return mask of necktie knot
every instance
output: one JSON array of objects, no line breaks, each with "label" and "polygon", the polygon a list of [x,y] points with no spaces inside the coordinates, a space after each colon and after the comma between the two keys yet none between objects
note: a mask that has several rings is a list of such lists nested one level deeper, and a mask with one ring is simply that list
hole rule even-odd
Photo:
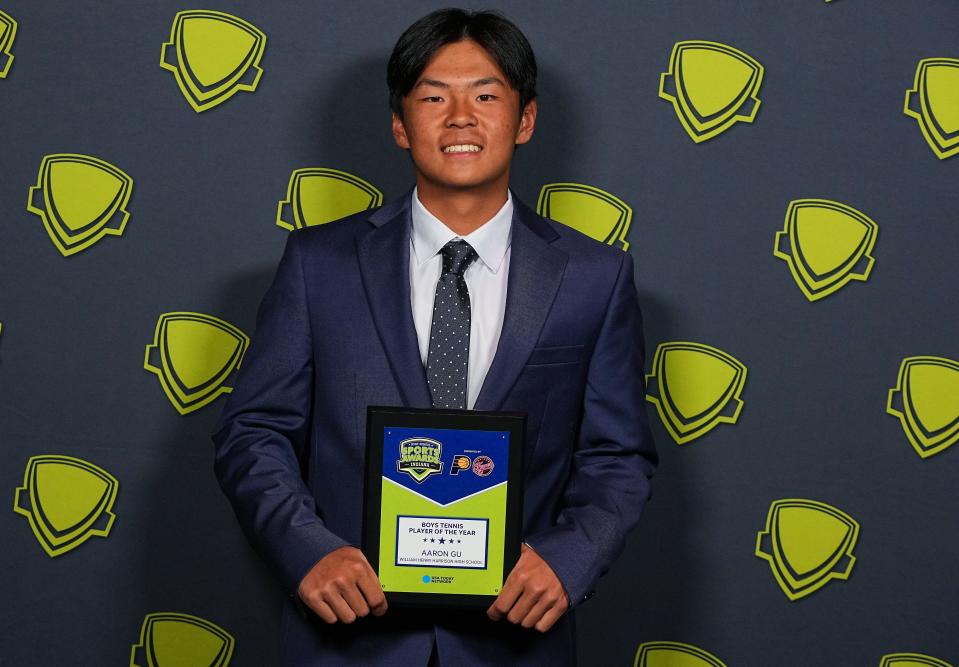
[{"label": "necktie knot", "polygon": [[445,245],[441,250],[443,258],[443,274],[451,273],[462,276],[466,270],[478,256],[475,250],[469,243],[461,239],[459,240],[452,240]]}]

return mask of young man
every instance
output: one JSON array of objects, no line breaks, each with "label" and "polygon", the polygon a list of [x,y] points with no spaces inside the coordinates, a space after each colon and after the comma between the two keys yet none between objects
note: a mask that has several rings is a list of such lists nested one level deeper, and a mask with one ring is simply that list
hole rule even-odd
[{"label": "young man", "polygon": [[[215,433],[217,476],[252,544],[275,569],[292,597],[282,616],[282,665],[563,665],[575,662],[573,612],[618,555],[648,496],[656,457],[644,407],[642,328],[630,255],[540,217],[508,192],[512,152],[532,137],[536,121],[535,60],[525,36],[511,23],[495,14],[442,9],[414,23],[398,40],[388,67],[393,134],[398,146],[409,151],[415,169],[415,190],[375,211],[293,233],[259,312],[255,338]],[[370,404],[527,411],[528,415],[522,555],[487,614],[402,614],[388,608],[375,573],[357,547],[361,538],[366,407]]]}]

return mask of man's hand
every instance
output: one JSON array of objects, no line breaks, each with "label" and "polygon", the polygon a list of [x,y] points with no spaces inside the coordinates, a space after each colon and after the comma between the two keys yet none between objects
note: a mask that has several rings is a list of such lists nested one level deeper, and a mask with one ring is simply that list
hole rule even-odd
[{"label": "man's hand", "polygon": [[353,546],[345,546],[332,551],[319,561],[302,580],[298,588],[298,596],[324,621],[331,624],[336,622],[351,623],[359,617],[365,617],[371,612],[376,616],[381,616],[387,610],[387,603],[378,578],[362,552]]},{"label": "man's hand", "polygon": [[500,594],[487,611],[487,615],[493,620],[499,620],[505,615],[508,621],[526,628],[534,627],[541,632],[546,632],[566,611],[569,607],[568,597],[563,586],[547,563],[527,545],[523,543],[520,557],[508,577]]}]

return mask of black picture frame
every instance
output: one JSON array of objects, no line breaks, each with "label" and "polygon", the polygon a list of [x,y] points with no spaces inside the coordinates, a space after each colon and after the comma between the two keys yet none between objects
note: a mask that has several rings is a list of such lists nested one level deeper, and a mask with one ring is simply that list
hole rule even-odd
[{"label": "black picture frame", "polygon": [[[481,411],[461,409],[417,408],[372,405],[367,407],[366,463],[365,469],[362,550],[374,570],[379,574],[380,529],[382,510],[382,466],[385,429],[389,427],[415,427],[446,429],[468,429],[509,432],[509,443],[503,572],[503,582],[519,558],[522,537],[523,503],[523,462],[525,443],[527,413],[516,411]],[[485,595],[432,592],[392,592],[385,593],[389,605],[457,609],[487,608],[496,599],[496,595]]]}]

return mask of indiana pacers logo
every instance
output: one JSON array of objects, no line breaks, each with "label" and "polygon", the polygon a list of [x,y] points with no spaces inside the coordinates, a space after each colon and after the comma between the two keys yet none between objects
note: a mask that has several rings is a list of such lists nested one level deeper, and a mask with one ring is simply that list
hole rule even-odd
[{"label": "indiana pacers logo", "polygon": [[719,135],[738,122],[753,122],[760,106],[758,95],[764,72],[763,66],[751,56],[733,47],[717,42],[690,40],[677,42],[674,46],[670,57],[669,70],[661,75],[659,96],[673,104],[677,117],[688,134],[697,144]]},{"label": "indiana pacers logo", "polygon": [[182,93],[196,112],[208,110],[224,102],[240,91],[252,92],[256,87],[262,74],[259,64],[265,49],[266,35],[251,23],[226,13],[209,10],[189,10],[176,13],[171,30],[170,41],[162,45],[160,66],[172,72]]},{"label": "indiana pacers logo", "polygon": [[399,444],[400,457],[397,461],[397,471],[409,474],[416,482],[421,483],[432,474],[441,474],[443,469],[442,454],[442,444],[438,441],[430,438],[420,437],[403,439]]},{"label": "indiana pacers logo", "polygon": [[381,205],[384,198],[380,190],[364,180],[346,172],[325,168],[304,168],[293,171],[288,185],[286,198],[278,203],[276,224],[281,227],[290,230],[327,223]]},{"label": "indiana pacers logo", "polygon": [[592,186],[574,183],[551,183],[543,186],[540,192],[537,207],[538,214],[569,226],[599,241],[626,250],[629,246],[626,237],[632,218],[632,208],[616,196]]},{"label": "indiana pacers logo", "polygon": [[743,403],[740,397],[746,379],[747,369],[742,363],[724,351],[704,344],[691,342],[669,342],[660,344],[654,355],[651,374],[646,376],[648,401],[654,404],[664,425],[677,444],[684,444],[704,435],[722,423],[732,424],[737,422]]},{"label": "indiana pacers logo", "polygon": [[16,489],[13,511],[26,517],[37,540],[50,557],[56,557],[76,548],[94,536],[105,537],[110,533],[115,517],[112,511],[117,496],[118,482],[110,473],[87,461],[69,456],[53,455],[41,455],[29,458],[24,475],[23,486]]},{"label": "indiana pacers logo", "polygon": [[6,78],[14,59],[12,48],[16,36],[17,28],[17,22],[8,14],[0,10],[0,79]]},{"label": "indiana pacers logo", "polygon": [[765,530],[758,533],[755,555],[767,561],[778,584],[789,599],[793,601],[803,598],[818,590],[834,579],[846,580],[856,560],[852,553],[859,535],[859,524],[843,511],[824,503],[806,499],[783,499],[772,502],[768,512]]},{"label": "indiana pacers logo", "polygon": [[927,58],[920,61],[916,69],[914,87],[906,92],[904,107],[904,113],[917,120],[922,133],[930,147],[941,160],[959,154],[959,59],[949,58]]},{"label": "indiana pacers logo", "polygon": [[800,199],[790,202],[787,210],[784,230],[776,233],[774,249],[775,256],[786,261],[795,282],[809,301],[816,301],[836,292],[853,280],[864,281],[868,279],[875,260],[872,254],[878,233],[878,225],[867,215],[843,203],[822,199]]},{"label": "indiana pacers logo", "polygon": [[192,312],[170,312],[160,316],[156,326],[153,343],[146,347],[144,369],[157,375],[164,392],[181,415],[186,415],[210,403],[222,394],[232,392],[232,387],[227,385],[229,378],[239,366],[250,342],[249,337],[238,328],[214,316]]},{"label": "indiana pacers logo", "polygon": [[724,662],[710,653],[696,646],[677,642],[663,641],[640,643],[634,662],[634,667],[727,667]]},{"label": "indiana pacers logo", "polygon": [[183,613],[160,612],[147,615],[141,627],[139,643],[131,649],[130,667],[161,667],[194,665],[208,667],[226,667],[231,661],[235,644],[234,638],[221,627],[205,619]]},{"label": "indiana pacers logo", "polygon": [[122,234],[130,214],[126,209],[132,192],[133,180],[121,169],[101,159],[87,155],[63,153],[47,155],[42,160],[36,185],[29,188],[27,210],[39,216],[51,240],[63,256],[69,256],[90,247],[106,236]]},{"label": "indiana pacers logo", "polygon": [[924,459],[943,451],[959,440],[959,361],[934,356],[917,356],[904,359],[900,367],[896,386],[888,392],[887,413],[899,418],[906,436],[917,453]]},{"label": "indiana pacers logo", "polygon": [[953,665],[941,659],[927,655],[915,653],[897,653],[884,655],[881,660],[879,667],[953,667]]}]

